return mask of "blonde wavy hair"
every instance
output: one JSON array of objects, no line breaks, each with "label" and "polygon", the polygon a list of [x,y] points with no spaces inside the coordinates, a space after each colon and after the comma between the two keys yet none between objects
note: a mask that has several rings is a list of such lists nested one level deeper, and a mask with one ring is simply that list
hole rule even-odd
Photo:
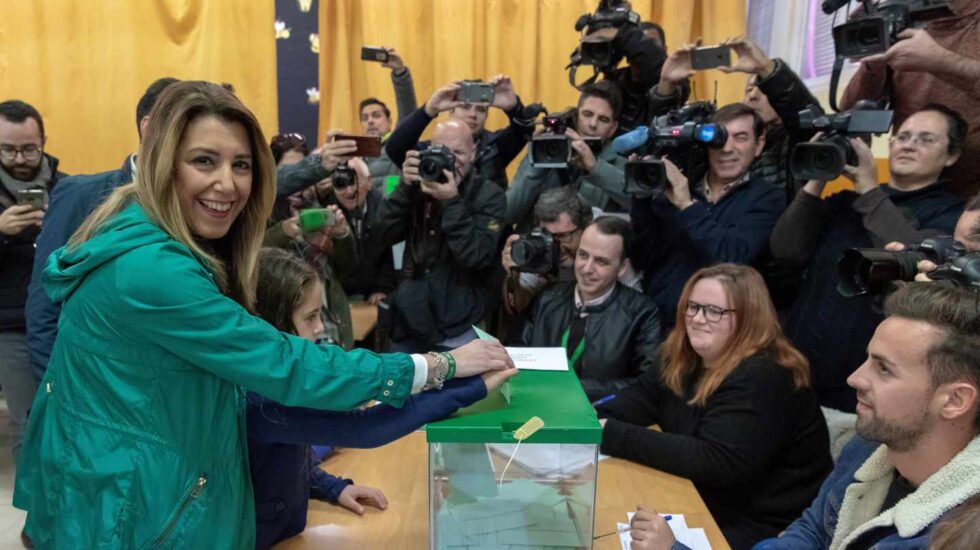
[{"label": "blonde wavy hair", "polygon": [[[150,115],[150,121],[140,146],[133,183],[119,187],[88,217],[68,242],[69,248],[74,248],[97,235],[107,221],[133,202],[140,204],[150,219],[207,263],[212,270],[220,290],[250,311],[254,311],[256,266],[258,254],[275,197],[276,169],[271,152],[256,117],[238,98],[218,84],[200,81],[182,81],[171,85],[161,94]],[[177,194],[176,167],[178,152],[186,130],[192,120],[211,115],[227,122],[241,124],[248,134],[253,161],[251,193],[243,210],[224,237],[204,246],[195,237],[180,205]]]}]

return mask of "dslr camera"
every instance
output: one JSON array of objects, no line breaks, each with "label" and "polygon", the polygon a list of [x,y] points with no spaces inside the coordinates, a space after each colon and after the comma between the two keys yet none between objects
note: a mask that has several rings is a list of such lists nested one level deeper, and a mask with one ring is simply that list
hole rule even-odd
[{"label": "dslr camera", "polygon": [[[948,0],[886,0],[877,4],[865,0],[862,15],[853,18],[847,22],[833,28],[833,37],[836,54],[841,57],[858,58],[885,52],[898,40],[897,35],[907,28],[919,27],[931,20],[953,16]],[[846,0],[826,0],[822,5],[823,11],[828,14],[832,14],[844,5],[850,3]]]},{"label": "dslr camera", "polygon": [[448,181],[443,171],[447,170],[451,172],[455,171],[455,157],[452,151],[443,145],[432,145],[428,148],[420,153],[419,173],[421,178],[426,181],[444,183]]},{"label": "dslr camera", "polygon": [[347,161],[343,161],[338,165],[330,176],[332,187],[336,190],[340,190],[349,187],[355,183],[356,183],[356,174],[353,168],[349,166]]},{"label": "dslr camera", "polygon": [[492,85],[481,80],[463,80],[456,95],[456,99],[464,103],[482,103],[491,104],[494,99],[494,89]]},{"label": "dslr camera", "polygon": [[885,133],[891,126],[893,111],[876,109],[876,102],[869,100],[861,100],[852,110],[830,115],[823,115],[818,106],[812,105],[799,112],[800,128],[823,132],[822,136],[817,142],[796,144],[791,154],[790,163],[791,172],[796,179],[829,181],[836,178],[843,172],[845,165],[857,165],[857,160],[849,139],[854,137]]},{"label": "dslr camera", "polygon": [[541,274],[558,273],[560,257],[560,243],[546,230],[539,227],[521,236],[511,244],[511,257],[516,266],[515,271]]},{"label": "dslr camera", "polygon": [[917,265],[919,261],[928,260],[940,267],[928,274],[930,278],[952,286],[980,291],[980,252],[967,253],[962,244],[949,237],[938,237],[925,240],[920,244],[907,247],[904,251],[895,252],[878,249],[857,248],[846,250],[837,265],[839,280],[837,288],[839,293],[846,297],[883,294],[893,287],[895,281],[913,281],[918,272]]},{"label": "dslr camera", "polygon": [[[704,156],[703,148],[723,147],[729,137],[724,126],[709,122],[716,110],[714,104],[707,102],[693,102],[655,118],[651,126],[637,128],[615,139],[613,145],[616,152],[623,153],[645,146],[652,155],[660,157],[667,156],[677,163],[687,173],[692,172],[696,162]],[[657,195],[665,190],[668,182],[663,161],[659,159],[629,160],[625,166],[625,192],[632,194]]]},{"label": "dslr camera", "polygon": [[[546,116],[542,119],[542,124],[547,131],[532,137],[529,149],[529,159],[534,168],[568,168],[574,154],[570,138],[565,134],[565,130],[575,125],[576,109],[571,109],[561,113],[553,113]],[[583,140],[588,144],[594,155],[598,156],[602,149],[602,138],[583,137]]]}]

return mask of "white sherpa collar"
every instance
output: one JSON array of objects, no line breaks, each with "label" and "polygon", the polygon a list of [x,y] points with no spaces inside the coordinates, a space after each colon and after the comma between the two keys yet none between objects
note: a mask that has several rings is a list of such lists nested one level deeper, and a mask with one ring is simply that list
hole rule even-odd
[{"label": "white sherpa collar", "polygon": [[891,509],[878,513],[894,476],[894,467],[884,445],[879,446],[855,473],[855,482],[846,490],[830,550],[844,548],[863,534],[873,529],[894,525],[900,537],[909,538],[924,530],[948,511],[980,491],[980,435],[974,439],[945,466],[931,476],[916,490],[899,501]]}]

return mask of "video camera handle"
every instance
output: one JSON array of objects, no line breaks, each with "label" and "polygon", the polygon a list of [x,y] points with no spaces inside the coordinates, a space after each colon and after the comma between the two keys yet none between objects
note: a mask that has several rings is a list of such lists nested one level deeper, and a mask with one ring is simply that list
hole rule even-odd
[{"label": "video camera handle", "polygon": [[[830,108],[835,112],[842,112],[837,103],[839,81],[844,63],[846,58],[838,55],[835,59],[830,82],[829,97]],[[879,100],[880,108],[884,110],[890,110],[893,102],[892,92],[893,88],[894,72],[892,68],[886,65],[885,68],[886,72],[881,97]],[[881,104],[882,100],[885,103]]]}]

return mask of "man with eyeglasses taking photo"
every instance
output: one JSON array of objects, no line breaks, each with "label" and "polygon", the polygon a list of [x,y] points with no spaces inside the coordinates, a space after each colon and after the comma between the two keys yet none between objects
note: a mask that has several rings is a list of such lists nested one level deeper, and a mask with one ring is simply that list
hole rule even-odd
[{"label": "man with eyeglasses taking photo", "polygon": [[45,140],[43,119],[36,109],[23,101],[11,100],[0,103],[0,382],[7,400],[12,437],[11,446],[15,459],[20,446],[20,439],[27,413],[40,380],[29,367],[27,353],[24,310],[34,258],[34,245],[46,207],[48,194],[63,175],[57,170],[58,160],[43,151]]},{"label": "man with eyeglasses taking photo", "polygon": [[820,199],[826,182],[810,180],[797,194],[774,228],[770,240],[772,255],[807,269],[805,284],[783,320],[786,334],[810,361],[813,386],[823,406],[853,412],[857,402],[854,390],[847,385],[847,377],[864,359],[866,345],[882,318],[872,296],[844,297],[837,290],[837,263],[844,250],[851,248],[882,248],[889,242],[918,243],[929,237],[952,234],[963,207],[961,201],[945,190],[944,171],[958,161],[968,130],[968,125],[959,113],[943,105],[933,104],[909,116],[890,139],[888,181],[879,185],[876,162],[869,147],[860,139],[850,139],[858,165],[846,165],[844,175],[854,182],[854,189]]}]

